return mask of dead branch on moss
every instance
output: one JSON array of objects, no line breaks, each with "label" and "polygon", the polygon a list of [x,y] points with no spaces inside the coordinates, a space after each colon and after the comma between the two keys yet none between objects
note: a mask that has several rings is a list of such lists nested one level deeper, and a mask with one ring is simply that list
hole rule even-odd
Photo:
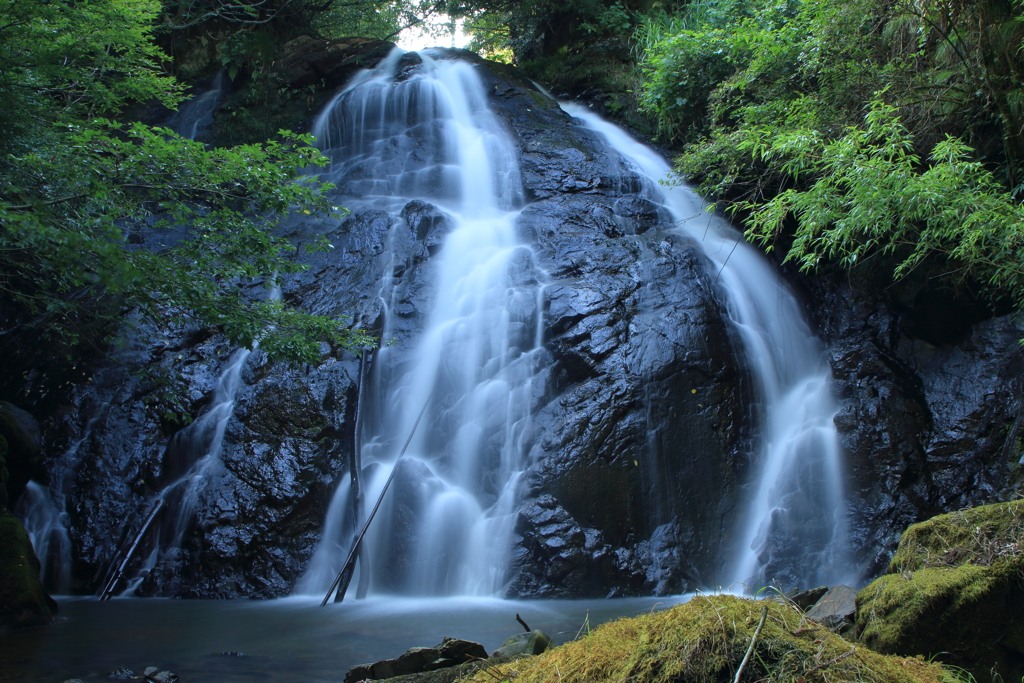
[{"label": "dead branch on moss", "polygon": [[734,679],[734,683],[739,683],[742,674],[751,656],[758,638],[765,624],[768,614],[768,606],[766,603],[762,609],[759,624],[754,632],[744,657],[741,662],[738,668]]}]

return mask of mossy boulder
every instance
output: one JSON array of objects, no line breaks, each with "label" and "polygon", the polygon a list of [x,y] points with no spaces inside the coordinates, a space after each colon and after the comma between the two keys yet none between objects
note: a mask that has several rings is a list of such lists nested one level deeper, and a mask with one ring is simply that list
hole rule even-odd
[{"label": "mossy boulder", "polygon": [[9,513],[0,512],[0,631],[15,628],[44,625],[50,623],[57,610],[56,603],[46,594],[39,580],[40,564],[34,553],[26,531],[19,520]]},{"label": "mossy boulder", "polygon": [[[817,623],[806,620],[798,608],[768,600],[756,601],[723,595],[697,596],[687,603],[663,611],[608,623],[582,638],[533,657],[496,664],[468,679],[478,683],[513,680],[517,683],[595,683],[621,681],[636,683],[731,683],[753,639],[755,647],[740,676],[742,682],[770,680],[776,683],[824,683],[828,681],[861,681],[865,683],[936,683],[949,680],[951,674],[939,665],[916,658],[888,657],[847,641]],[[754,634],[766,608],[765,624],[755,640]]]},{"label": "mossy boulder", "polygon": [[7,402],[0,401],[0,464],[0,470],[6,468],[7,475],[0,474],[7,494],[0,493],[0,506],[13,505],[21,494],[27,482],[31,479],[44,479],[46,475],[41,454],[38,424],[30,414]]},{"label": "mossy boulder", "polygon": [[942,515],[910,527],[904,534],[885,574],[861,591],[857,598],[857,632],[865,645],[877,651],[891,654],[932,656],[944,662],[969,670],[980,680],[989,680],[993,670],[1008,680],[1020,680],[1024,670],[1024,501],[1013,501]]}]

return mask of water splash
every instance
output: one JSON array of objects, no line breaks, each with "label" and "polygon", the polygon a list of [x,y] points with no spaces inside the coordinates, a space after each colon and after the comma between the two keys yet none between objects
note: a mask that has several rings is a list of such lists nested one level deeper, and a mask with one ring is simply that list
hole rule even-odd
[{"label": "water splash", "polygon": [[[367,539],[374,591],[421,595],[493,595],[504,589],[519,499],[518,480],[528,464],[523,435],[528,431],[536,375],[542,364],[540,294],[546,275],[537,267],[531,250],[517,241],[513,223],[523,199],[516,153],[511,141],[491,111],[475,67],[430,51],[419,54],[396,51],[374,70],[362,73],[321,115],[314,130],[333,162],[327,178],[336,184],[349,208],[382,207],[396,217],[393,230],[410,229],[398,216],[409,201],[432,202],[444,215],[450,229],[435,257],[422,267],[432,268],[433,293],[422,334],[412,348],[384,347],[377,354],[364,425],[363,461],[377,470],[368,480],[365,502],[371,507],[393,466],[400,469]],[[354,525],[337,517],[348,508],[348,486],[338,486],[319,548],[297,590],[312,593],[325,590],[348,552]],[[395,326],[394,286],[381,286],[386,311],[385,334]],[[403,460],[395,464],[397,452],[425,406],[425,416]]]},{"label": "water splash", "polygon": [[714,269],[716,282],[725,293],[726,312],[739,334],[762,402],[762,445],[754,460],[756,476],[752,496],[737,527],[736,553],[731,562],[731,583],[755,589],[774,580],[787,588],[814,586],[848,580],[844,559],[846,555],[845,508],[840,451],[833,419],[837,408],[830,391],[830,373],[819,344],[806,322],[800,305],[765,258],[723,219],[707,211],[707,204],[690,188],[680,184],[658,185],[671,174],[669,166],[661,156],[579,104],[562,107],[597,132],[647,179],[645,195],[670,209],[679,231],[699,243]]}]

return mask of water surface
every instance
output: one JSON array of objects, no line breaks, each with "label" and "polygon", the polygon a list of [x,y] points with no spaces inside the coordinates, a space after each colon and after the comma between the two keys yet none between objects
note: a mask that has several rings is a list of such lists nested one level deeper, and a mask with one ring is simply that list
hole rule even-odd
[{"label": "water surface", "polygon": [[433,646],[447,635],[481,642],[490,653],[507,638],[523,630],[515,620],[517,612],[533,629],[543,630],[561,644],[585,633],[588,620],[591,627],[622,616],[633,616],[684,602],[686,597],[569,601],[521,601],[457,598],[373,598],[319,608],[319,599],[291,598],[268,601],[216,601],[131,598],[100,602],[93,598],[60,598],[60,615],[53,626],[0,635],[0,681],[60,682],[76,677],[88,681],[109,680],[109,672],[124,667],[139,673],[151,665],[179,674],[182,683],[328,683],[339,683],[352,665],[393,657],[414,646]]}]

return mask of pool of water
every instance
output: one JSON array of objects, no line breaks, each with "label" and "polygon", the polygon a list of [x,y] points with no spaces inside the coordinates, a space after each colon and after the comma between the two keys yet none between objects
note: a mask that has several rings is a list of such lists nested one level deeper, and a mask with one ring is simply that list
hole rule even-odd
[{"label": "pool of water", "polygon": [[416,599],[373,598],[320,608],[318,599],[291,598],[269,601],[217,601],[149,599],[117,599],[102,603],[93,598],[59,598],[60,614],[52,626],[0,635],[0,681],[62,682],[68,679],[105,680],[114,669],[127,668],[139,673],[151,665],[179,674],[182,683],[264,682],[269,683],[339,683],[352,665],[398,656],[409,647],[437,645],[445,635],[481,642],[490,653],[509,637],[523,631],[515,619],[517,612],[532,628],[542,630],[560,643],[574,639],[589,627],[624,616],[632,616],[684,602],[689,596],[579,601],[515,601],[473,598]]}]

